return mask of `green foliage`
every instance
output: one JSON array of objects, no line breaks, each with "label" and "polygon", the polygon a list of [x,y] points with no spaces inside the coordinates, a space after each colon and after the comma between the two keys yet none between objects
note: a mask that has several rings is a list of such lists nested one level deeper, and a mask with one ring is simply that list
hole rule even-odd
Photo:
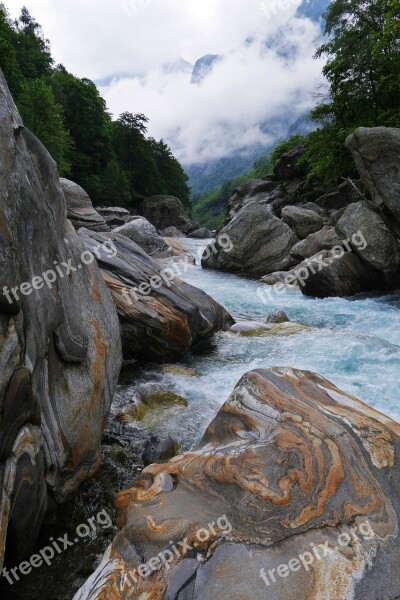
[{"label": "green foliage", "polygon": [[[400,0],[332,0],[326,15],[326,31],[327,41],[318,49],[316,57],[326,57],[327,61],[323,71],[329,85],[329,91],[324,100],[312,113],[311,118],[320,126],[317,130],[309,134],[305,141],[305,154],[301,162],[309,178],[316,177],[329,186],[337,184],[343,177],[356,175],[355,165],[344,144],[346,137],[358,127],[392,126],[400,128]],[[278,159],[276,150],[272,159]],[[290,148],[283,146],[284,151]]]},{"label": "green foliage", "polygon": [[42,79],[26,80],[22,85],[17,101],[24,123],[44,144],[52,156],[58,163],[60,173],[64,176],[69,174],[71,166],[68,160],[72,150],[72,140],[65,128],[62,106],[56,103],[50,86]]},{"label": "green foliage", "polygon": [[134,204],[134,193],[145,195],[168,194],[179,197],[186,206],[190,209],[188,178],[169,148],[162,140],[158,142],[147,137],[147,118],[142,114],[123,113],[117,121],[113,122],[95,84],[87,78],[80,79],[71,74],[61,65],[54,67],[48,40],[44,38],[40,25],[32,18],[27,9],[23,8],[19,20],[12,22],[0,1],[0,64],[27,127],[40,138],[57,162],[61,174],[69,176],[88,192],[94,203],[128,206]]}]

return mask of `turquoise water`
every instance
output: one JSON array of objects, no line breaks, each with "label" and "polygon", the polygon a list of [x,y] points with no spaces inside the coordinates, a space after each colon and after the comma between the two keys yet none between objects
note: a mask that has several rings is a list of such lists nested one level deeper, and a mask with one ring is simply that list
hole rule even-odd
[{"label": "turquoise water", "polygon": [[[264,303],[258,294],[270,288],[257,282],[230,274],[204,270],[198,265],[188,267],[180,278],[203,289],[228,309],[236,319],[259,319],[278,309],[284,309],[291,320],[310,326],[313,330],[289,337],[246,338],[224,332],[216,335],[209,347],[188,355],[183,364],[197,370],[200,376],[195,378],[172,375],[152,375],[189,400],[189,410],[176,411],[167,418],[162,428],[181,442],[183,448],[187,449],[198,441],[208,425],[243,374],[252,369],[276,366],[287,366],[314,371],[327,378],[340,388],[394,418],[400,421],[400,334],[400,294],[381,297],[359,297],[355,299],[335,299],[317,300],[304,297],[300,291],[290,291],[277,295],[271,294]],[[185,240],[185,245],[197,256],[206,243],[202,241]]]}]

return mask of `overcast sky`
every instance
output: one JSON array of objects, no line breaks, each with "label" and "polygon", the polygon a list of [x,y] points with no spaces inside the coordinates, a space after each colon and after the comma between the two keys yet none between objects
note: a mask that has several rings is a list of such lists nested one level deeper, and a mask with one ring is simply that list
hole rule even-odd
[{"label": "overcast sky", "polygon": [[[145,113],[150,119],[150,135],[167,140],[180,159],[188,164],[234,154],[246,146],[270,143],[280,132],[262,132],[259,125],[267,120],[277,120],[289,112],[292,120],[313,106],[312,94],[320,78],[322,63],[313,59],[318,40],[319,28],[307,20],[294,17],[301,0],[25,0],[25,5],[43,28],[45,36],[50,39],[53,57],[75,75],[107,83],[99,86],[110,110],[116,116],[125,110]],[[224,57],[200,86],[191,84],[189,71],[172,72],[164,67],[177,63],[180,58],[192,64],[204,54],[219,54]],[[283,49],[290,50],[290,61],[265,44],[265,40],[274,35]],[[17,16],[23,3],[19,0],[3,0],[13,17]]]}]

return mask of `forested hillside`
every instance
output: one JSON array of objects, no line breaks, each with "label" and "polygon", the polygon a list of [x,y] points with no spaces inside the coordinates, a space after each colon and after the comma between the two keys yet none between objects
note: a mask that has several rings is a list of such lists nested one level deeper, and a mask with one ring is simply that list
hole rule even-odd
[{"label": "forested hillside", "polygon": [[72,179],[85,188],[95,203],[128,206],[134,204],[134,193],[149,196],[156,194],[176,195],[186,206],[190,207],[188,179],[180,164],[175,158],[167,144],[147,136],[147,119],[145,115],[125,112],[116,121],[111,118],[104,101],[94,83],[86,78],[81,79],[68,72],[63,65],[55,65],[51,53],[49,41],[44,37],[40,26],[29,13],[27,9],[23,8],[19,19],[14,22],[9,18],[6,8],[0,4],[0,64],[23,118],[25,125],[40,138],[58,164],[60,174]]}]

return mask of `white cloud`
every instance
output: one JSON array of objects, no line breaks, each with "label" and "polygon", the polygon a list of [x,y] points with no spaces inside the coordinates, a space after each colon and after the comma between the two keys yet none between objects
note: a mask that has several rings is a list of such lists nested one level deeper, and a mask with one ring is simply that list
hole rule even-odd
[{"label": "white cloud", "polygon": [[[28,9],[42,25],[46,36],[50,38],[55,59],[77,75],[99,80],[114,77],[101,91],[111,111],[116,115],[126,110],[145,113],[150,119],[150,135],[167,140],[180,159],[187,164],[234,154],[246,146],[268,144],[279,135],[280,120],[289,114],[291,122],[312,106],[311,94],[321,71],[321,63],[312,59],[317,42],[318,27],[307,20],[294,18],[299,0],[70,0],[25,0]],[[166,73],[162,65],[176,62],[180,56],[193,64],[199,57],[212,53],[224,55],[201,85],[192,85],[187,72]],[[281,47],[292,48],[294,55],[291,60],[279,55],[275,49],[265,48],[265,40],[276,35]],[[262,132],[259,125],[267,120],[277,124],[278,131]],[[5,0],[14,17],[18,14],[19,0]]]}]

